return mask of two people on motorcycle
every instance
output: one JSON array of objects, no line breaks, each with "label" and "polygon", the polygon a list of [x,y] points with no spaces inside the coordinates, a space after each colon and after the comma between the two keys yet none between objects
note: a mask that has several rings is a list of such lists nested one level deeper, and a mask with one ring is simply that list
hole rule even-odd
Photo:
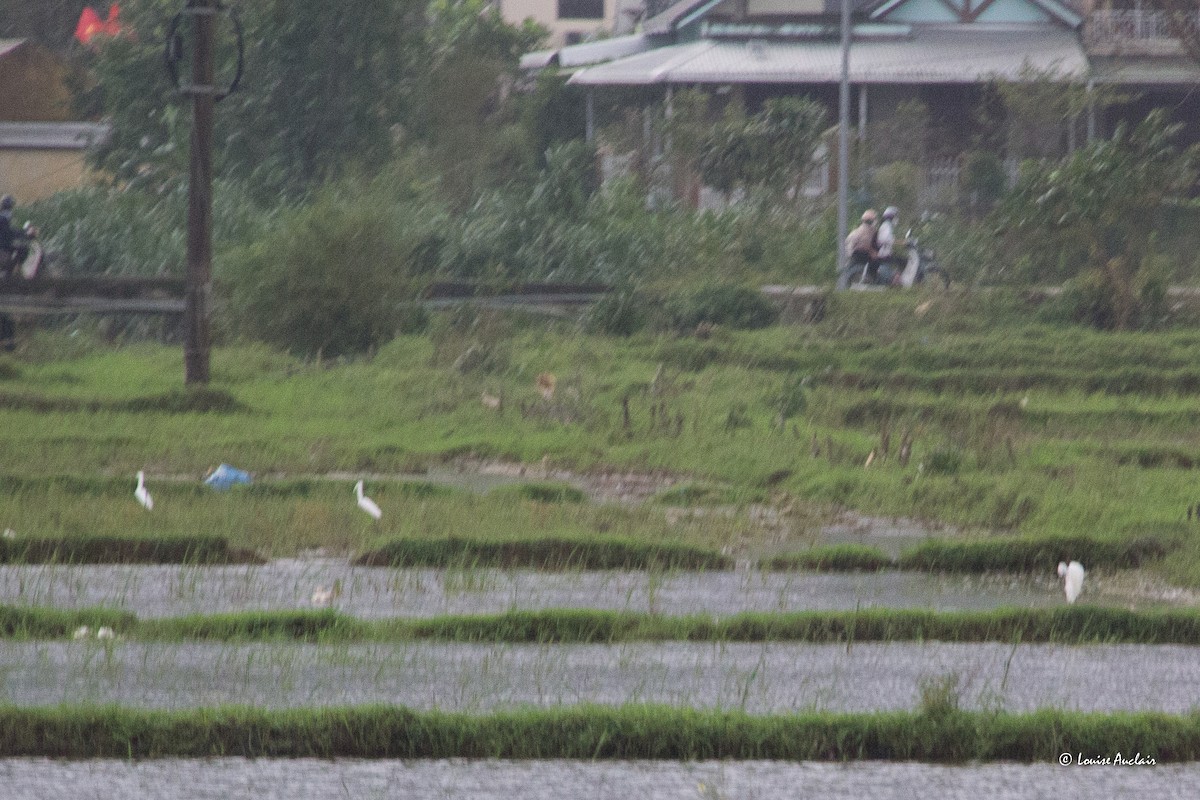
[{"label": "two people on motorcycle", "polygon": [[880,223],[874,209],[868,209],[862,216],[860,225],[850,232],[846,240],[847,269],[852,273],[862,271],[863,282],[888,286],[898,279],[900,271],[892,266],[903,261],[895,253],[896,240],[895,227],[898,210],[895,206],[888,206],[884,212]]},{"label": "two people on motorcycle", "polygon": [[29,252],[30,241],[26,231],[14,225],[13,220],[13,215],[15,207],[15,200],[11,194],[0,197],[0,277],[9,277],[27,257]]}]

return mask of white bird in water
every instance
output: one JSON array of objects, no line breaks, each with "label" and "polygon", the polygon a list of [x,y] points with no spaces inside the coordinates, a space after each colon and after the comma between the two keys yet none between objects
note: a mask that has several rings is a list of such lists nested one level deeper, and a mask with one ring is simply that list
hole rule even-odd
[{"label": "white bird in water", "polygon": [[82,640],[88,638],[90,635],[90,628],[85,625],[79,627],[73,632],[73,640]]},{"label": "white bird in water", "polygon": [[113,629],[107,626],[103,626],[98,629],[96,635],[96,639],[113,639],[115,636]]},{"label": "white bird in water", "polygon": [[355,490],[357,499],[357,503],[360,508],[376,520],[381,519],[382,515],[380,507],[370,498],[364,495],[364,483],[360,480],[355,485]]},{"label": "white bird in water", "polygon": [[153,510],[153,500],[149,492],[145,486],[144,475],[144,471],[137,471],[137,486],[135,490],[135,499],[148,510]]},{"label": "white bird in water", "polygon": [[341,584],[340,580],[335,580],[332,587],[318,586],[311,596],[312,605],[318,607],[327,607],[331,605],[333,601],[341,595]]},{"label": "white bird in water", "polygon": [[1085,574],[1084,568],[1080,562],[1071,560],[1070,564],[1061,561],[1058,566],[1058,574],[1060,578],[1065,578],[1064,585],[1064,591],[1068,603],[1073,604],[1080,595]]}]

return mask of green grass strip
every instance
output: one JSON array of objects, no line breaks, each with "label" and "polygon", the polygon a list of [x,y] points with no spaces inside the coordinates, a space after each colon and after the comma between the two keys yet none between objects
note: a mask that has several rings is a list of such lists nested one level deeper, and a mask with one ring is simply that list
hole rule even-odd
[{"label": "green grass strip", "polygon": [[806,570],[831,572],[850,571],[878,571],[896,568],[896,561],[878,548],[855,544],[841,544],[814,547],[804,552],[781,554],[760,561],[761,568],[770,571]]},{"label": "green grass strip", "polygon": [[0,563],[113,564],[260,564],[266,561],[252,551],[231,547],[225,538],[217,536],[174,536],[147,538],[108,536],[87,536],[81,537],[0,539]]},{"label": "green grass strip", "polygon": [[110,707],[0,708],[0,757],[100,758],[227,757],[442,759],[447,758],[681,760],[746,759],[841,761],[876,759],[962,763],[969,761],[1057,762],[1061,755],[1140,757],[1158,764],[1200,759],[1200,715],[1179,716],[1157,713],[1096,714],[1053,710],[1024,714],[958,711],[851,714],[811,713],[756,716],[737,711],[695,710],[661,706],[593,706],[509,711],[480,715],[413,710],[399,706],[275,710],[240,707],[171,711],[155,711]]},{"label": "green grass strip", "polygon": [[976,541],[957,541],[929,540],[901,554],[897,566],[902,569],[931,571],[978,573],[996,571],[1029,572],[1053,571],[1060,561],[1079,560],[1088,568],[1101,567],[1117,569],[1136,568],[1148,562],[1161,559],[1176,546],[1157,536],[1145,535],[1130,539],[1103,539],[1079,536],[1052,536],[1033,538],[998,538]]},{"label": "green grass strip", "polygon": [[356,559],[355,564],[370,566],[460,568],[499,567],[504,568],[519,567],[550,570],[579,569],[669,569],[712,570],[733,569],[734,559],[719,552],[679,542],[650,542],[612,537],[590,538],[563,538],[553,537],[495,540],[460,537],[448,537],[443,539],[404,538],[388,542]]},{"label": "green grass strip", "polygon": [[962,642],[1200,644],[1200,611],[1189,609],[1135,611],[1119,608],[1080,605],[1041,609],[945,612],[917,609],[871,609],[850,611],[671,616],[601,610],[514,611],[495,615],[450,615],[428,618],[400,618],[366,621],[328,609],[239,613],[139,620],[133,614],[105,609],[64,610],[0,606],[0,635],[18,638],[57,638],[67,635],[79,625],[108,625],[125,637],[153,641],[248,641],[281,639],[315,642],[352,641],[441,641],[511,643],[606,643],[640,641],[792,642],[821,643],[927,641]]}]

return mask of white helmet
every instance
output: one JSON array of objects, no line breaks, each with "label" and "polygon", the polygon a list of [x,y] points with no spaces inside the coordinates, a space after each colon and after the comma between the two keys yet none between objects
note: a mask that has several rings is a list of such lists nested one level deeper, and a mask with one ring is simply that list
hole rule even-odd
[{"label": "white helmet", "polygon": [[890,219],[896,217],[898,214],[898,209],[894,206],[888,206],[884,211],[882,215],[884,219]]}]

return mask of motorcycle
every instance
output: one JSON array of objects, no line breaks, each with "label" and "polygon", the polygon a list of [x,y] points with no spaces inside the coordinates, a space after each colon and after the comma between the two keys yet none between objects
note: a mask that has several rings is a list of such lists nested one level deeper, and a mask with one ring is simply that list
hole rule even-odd
[{"label": "motorcycle", "polygon": [[[6,279],[19,278],[23,280],[31,280],[35,278],[45,259],[45,251],[38,239],[38,229],[27,221],[22,229],[22,235],[17,247],[5,257],[0,259],[0,277]],[[16,323],[8,313],[0,313],[0,350],[12,352],[16,345]]]},{"label": "motorcycle", "polygon": [[860,269],[855,266],[849,275],[849,288],[860,291],[879,290],[890,288],[910,288],[931,278],[935,279],[939,288],[945,289],[949,287],[950,279],[947,273],[937,264],[932,250],[921,247],[918,239],[913,237],[911,228],[906,234],[907,256],[903,270],[889,276],[881,267],[873,272],[867,264]]},{"label": "motorcycle", "polygon": [[35,277],[42,266],[45,256],[44,248],[38,239],[39,231],[32,223],[26,222],[23,227],[20,244],[8,257],[2,271],[4,277],[19,277],[29,281]]}]

